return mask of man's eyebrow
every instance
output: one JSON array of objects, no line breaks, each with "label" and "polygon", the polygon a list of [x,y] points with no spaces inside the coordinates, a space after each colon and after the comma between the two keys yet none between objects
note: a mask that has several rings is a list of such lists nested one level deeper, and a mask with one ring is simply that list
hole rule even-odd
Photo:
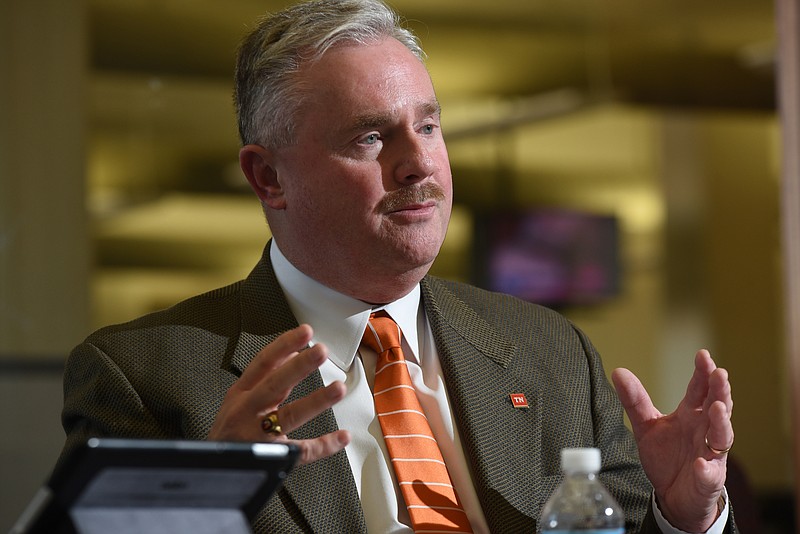
[{"label": "man's eyebrow", "polygon": [[392,121],[392,114],[388,113],[375,113],[373,114],[364,114],[356,117],[352,125],[352,130],[361,130],[374,129],[379,127]]},{"label": "man's eyebrow", "polygon": [[[371,113],[361,115],[356,117],[352,124],[351,130],[364,130],[378,128],[395,120],[394,114],[390,113]],[[440,113],[441,107],[438,101],[434,100],[420,104],[417,108],[417,115],[421,117],[426,117],[432,115],[436,115]]]},{"label": "man's eyebrow", "polygon": [[437,115],[441,113],[441,106],[437,100],[432,100],[421,105],[419,108],[420,115],[424,116]]}]

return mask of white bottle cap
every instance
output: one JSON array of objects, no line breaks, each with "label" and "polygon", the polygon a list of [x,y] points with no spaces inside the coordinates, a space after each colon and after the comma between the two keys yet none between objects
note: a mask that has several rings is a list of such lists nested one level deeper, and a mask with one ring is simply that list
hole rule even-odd
[{"label": "white bottle cap", "polygon": [[596,473],[600,471],[601,465],[601,454],[599,449],[595,448],[566,448],[561,450],[561,468],[564,473],[575,473],[579,472],[588,473]]}]

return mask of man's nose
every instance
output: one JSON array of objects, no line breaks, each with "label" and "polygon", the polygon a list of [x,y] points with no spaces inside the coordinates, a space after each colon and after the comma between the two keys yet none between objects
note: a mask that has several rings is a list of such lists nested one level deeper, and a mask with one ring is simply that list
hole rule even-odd
[{"label": "man's nose", "polygon": [[413,183],[421,181],[433,175],[436,169],[436,163],[431,153],[433,140],[422,138],[417,135],[410,135],[405,137],[398,148],[397,160],[397,165],[395,171],[395,180],[401,183]]}]

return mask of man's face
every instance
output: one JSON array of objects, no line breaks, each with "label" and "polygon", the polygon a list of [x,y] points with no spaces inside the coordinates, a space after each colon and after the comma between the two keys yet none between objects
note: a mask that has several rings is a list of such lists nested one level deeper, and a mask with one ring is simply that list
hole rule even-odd
[{"label": "man's face", "polygon": [[398,41],[387,39],[375,45],[338,46],[328,51],[318,62],[305,67],[299,76],[308,96],[296,117],[295,144],[275,150],[273,167],[284,196],[277,212],[273,230],[279,245],[291,262],[311,277],[354,297],[373,302],[392,300],[406,293],[427,272],[443,241],[451,211],[452,183],[448,157],[441,130],[439,109],[430,77],[422,62]]}]

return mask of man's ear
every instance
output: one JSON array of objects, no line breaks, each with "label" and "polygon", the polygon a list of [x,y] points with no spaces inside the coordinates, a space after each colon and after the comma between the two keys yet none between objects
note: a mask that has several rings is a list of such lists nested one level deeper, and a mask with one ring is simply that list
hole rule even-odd
[{"label": "man's ear", "polygon": [[239,153],[240,166],[252,189],[265,206],[278,210],[285,209],[286,203],[284,192],[278,178],[273,159],[274,155],[272,151],[259,145],[250,144],[242,147]]}]

